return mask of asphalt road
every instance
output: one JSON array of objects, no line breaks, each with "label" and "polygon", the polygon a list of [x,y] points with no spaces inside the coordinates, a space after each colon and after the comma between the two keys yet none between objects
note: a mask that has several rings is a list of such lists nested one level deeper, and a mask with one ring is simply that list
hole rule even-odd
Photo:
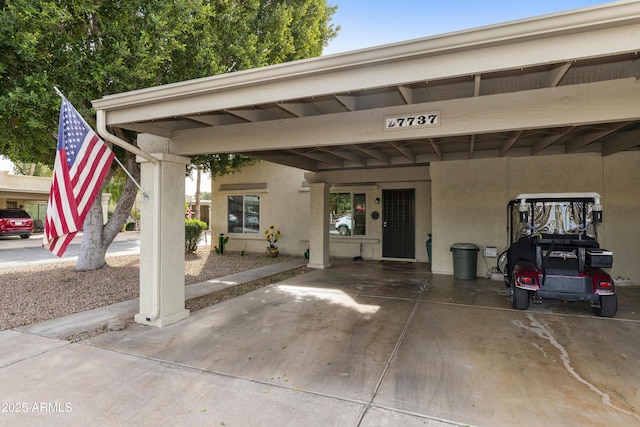
[{"label": "asphalt road", "polygon": [[[78,256],[82,239],[82,233],[79,233],[68,247],[63,257],[58,257],[52,254],[49,250],[42,247],[42,234],[34,234],[28,239],[22,239],[16,236],[8,237],[0,236],[0,269],[13,268],[28,265],[76,260]],[[123,232],[118,234],[110,246],[107,251],[107,255],[117,255],[134,254],[139,253],[140,245],[138,232]]]}]

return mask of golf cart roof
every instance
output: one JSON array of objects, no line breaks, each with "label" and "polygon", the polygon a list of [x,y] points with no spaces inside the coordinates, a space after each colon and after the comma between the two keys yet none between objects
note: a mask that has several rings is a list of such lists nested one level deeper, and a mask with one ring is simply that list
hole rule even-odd
[{"label": "golf cart roof", "polygon": [[601,197],[598,193],[592,192],[569,192],[565,193],[525,193],[517,195],[512,201],[521,201],[523,200],[530,201],[592,201],[596,203],[600,203]]}]

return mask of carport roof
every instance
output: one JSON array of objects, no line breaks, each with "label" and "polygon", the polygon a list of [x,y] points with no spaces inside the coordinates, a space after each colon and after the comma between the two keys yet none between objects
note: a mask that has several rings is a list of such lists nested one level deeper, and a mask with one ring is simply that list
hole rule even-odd
[{"label": "carport roof", "polygon": [[[112,95],[92,102],[106,126],[155,135],[169,140],[169,153],[181,155],[235,152],[313,171],[370,167],[416,165],[442,160],[599,151],[603,155],[640,148],[640,59],[640,1],[623,1],[345,53],[320,57]],[[421,115],[426,118],[423,126],[397,126],[404,117],[403,125]]]}]

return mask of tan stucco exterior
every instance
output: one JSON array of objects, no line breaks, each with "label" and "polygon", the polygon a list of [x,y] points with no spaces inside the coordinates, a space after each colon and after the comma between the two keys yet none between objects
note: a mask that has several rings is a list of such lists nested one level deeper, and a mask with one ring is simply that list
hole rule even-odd
[{"label": "tan stucco exterior", "polygon": [[[477,275],[484,276],[496,263],[496,258],[482,256],[484,247],[496,247],[499,254],[507,246],[506,205],[510,199],[520,193],[594,191],[603,195],[604,223],[597,228],[601,246],[613,251],[615,262],[611,271],[613,276],[640,282],[640,267],[636,260],[640,247],[640,242],[630,237],[640,235],[640,224],[636,219],[640,204],[640,151],[603,157],[595,153],[440,162],[430,165],[428,179],[394,182],[391,175],[377,174],[381,181],[366,184],[354,182],[329,185],[329,191],[352,191],[366,193],[368,208],[371,212],[382,208],[373,201],[382,197],[382,190],[414,188],[416,196],[416,262],[427,262],[426,243],[429,234],[433,234],[433,262],[431,268],[436,273],[453,274],[451,245],[458,242],[473,243],[481,248],[477,262]],[[310,191],[303,183],[305,171],[265,162],[260,162],[232,175],[218,178],[213,184],[212,235],[226,231],[226,197],[235,191],[219,191],[220,186],[258,183],[265,180],[267,189],[261,194],[261,226],[263,230],[273,224],[284,234],[278,243],[281,252],[296,255],[303,254],[309,245]],[[373,219],[368,215],[366,236],[330,236],[329,241],[329,255],[333,257],[354,257],[360,255],[360,244],[364,259],[382,260],[382,221]],[[255,236],[231,234],[230,250],[238,251],[243,248],[255,252],[264,251],[264,235]],[[326,181],[350,179],[341,173],[323,175]]]},{"label": "tan stucco exterior", "polygon": [[[210,229],[212,238],[212,245],[216,244],[217,236],[221,233],[231,237],[225,250],[238,251],[244,249],[250,252],[264,252],[267,245],[264,232],[272,225],[281,231],[281,236],[276,245],[282,253],[303,255],[308,246],[309,187],[303,186],[304,171],[267,162],[260,162],[255,165],[246,167],[239,172],[212,180],[211,193]],[[227,229],[227,198],[232,195],[258,195],[260,199],[260,232],[256,234],[229,233]],[[221,185],[232,188],[220,190]]]},{"label": "tan stucco exterior", "polygon": [[[272,224],[283,233],[278,242],[279,250],[283,253],[294,255],[302,255],[309,247],[310,214],[324,206],[320,200],[317,209],[310,197],[313,185],[306,182],[305,171],[298,169],[263,161],[233,174],[217,178],[212,184],[211,232],[214,244],[216,236],[220,233],[229,234],[230,240],[225,249],[238,252],[243,248],[251,252],[265,251],[264,231]],[[382,218],[374,219],[370,214],[376,210],[380,214],[381,206],[375,203],[375,199],[381,199],[383,190],[398,189],[414,189],[416,197],[416,241],[415,245],[416,261],[427,262],[426,241],[431,230],[430,213],[431,193],[427,174],[421,173],[421,180],[409,181],[396,181],[398,175],[391,171],[379,172],[375,174],[381,182],[371,182],[366,174],[355,176],[344,176],[340,173],[330,174],[322,178],[334,183],[327,184],[329,192],[351,192],[365,194],[367,202],[367,236],[342,236],[332,235],[329,239],[329,255],[333,257],[354,257],[360,255],[360,245],[362,245],[362,257],[369,259],[382,259]],[[260,195],[260,223],[262,232],[258,235],[231,233],[227,233],[227,195],[256,194]],[[224,189],[235,186],[248,188],[245,190]],[[345,182],[359,178],[367,183]],[[265,185],[265,189],[252,190],[251,188]],[[323,228],[319,233],[325,233]]]},{"label": "tan stucco exterior", "polygon": [[51,178],[16,175],[12,174],[7,171],[0,171],[0,208],[7,208],[7,202],[11,202],[18,206],[37,203],[47,203],[49,192],[51,184]]},{"label": "tan stucco exterior", "polygon": [[[640,225],[636,219],[640,208],[640,152],[628,152],[606,157],[595,154],[584,154],[440,162],[431,165],[433,200],[433,272],[452,275],[453,265],[450,249],[453,243],[462,242],[474,243],[480,247],[493,246],[502,251],[507,246],[506,221],[506,205],[510,199],[520,193],[551,192],[595,191],[603,196],[604,222],[599,228],[599,238],[601,246],[614,251],[614,262],[611,272],[614,277],[630,278],[636,282],[640,281],[640,266],[637,261],[637,256],[640,251],[640,240],[632,236],[640,236]],[[477,273],[483,276],[487,269],[481,253],[478,258]],[[490,268],[495,265],[495,258],[486,258]]]}]

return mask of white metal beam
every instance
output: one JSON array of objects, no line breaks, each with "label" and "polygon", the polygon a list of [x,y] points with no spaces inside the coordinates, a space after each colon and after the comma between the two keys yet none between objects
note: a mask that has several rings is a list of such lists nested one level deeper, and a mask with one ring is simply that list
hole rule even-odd
[{"label": "white metal beam", "polygon": [[556,68],[550,72],[550,87],[557,87],[560,82],[567,72],[571,66],[573,62],[567,62],[561,66]]},{"label": "white metal beam", "polygon": [[334,150],[330,150],[319,146],[319,150],[326,152],[344,159],[355,164],[362,166],[366,166],[366,159],[353,153],[352,152],[338,149]]},{"label": "white metal beam", "polygon": [[335,157],[325,153],[311,152],[297,149],[295,150],[286,150],[298,156],[302,156],[305,157],[328,164],[343,167],[345,162]]},{"label": "white metal beam", "polygon": [[586,135],[579,137],[573,139],[565,145],[565,153],[571,153],[579,149],[608,135],[617,131],[627,125],[629,123],[623,122],[607,130],[595,131]]},{"label": "white metal beam", "polygon": [[540,140],[535,143],[534,144],[531,149],[531,156],[535,155],[539,153],[554,143],[562,138],[574,128],[568,128],[563,131]]},{"label": "white metal beam", "polygon": [[[640,119],[640,82],[634,78],[551,88],[430,103],[409,105],[299,118],[223,126],[212,128],[188,129],[174,132],[170,145],[170,152],[181,155],[270,150],[379,142],[385,141],[443,137],[550,127],[575,126],[589,124],[627,121]],[[413,114],[438,109],[442,119],[439,126],[411,128],[405,130],[385,131],[383,125],[385,116]]]},{"label": "white metal beam", "polygon": [[440,148],[437,144],[433,138],[427,138],[427,139],[431,146],[435,154],[438,158],[440,160],[444,159]]},{"label": "white metal beam", "polygon": [[390,164],[390,158],[384,154],[380,152],[380,151],[373,148],[368,148],[362,147],[358,145],[352,145],[352,149],[353,148],[360,151],[368,156],[381,162],[385,164]]},{"label": "white metal beam", "polygon": [[93,102],[94,109],[107,111],[106,125],[110,126],[174,116],[183,116],[218,110],[230,110],[243,107],[319,96],[348,93],[364,89],[443,79],[458,76],[480,75],[484,73],[637,51],[640,38],[640,4],[636,2],[617,2],[601,6],[437,36],[343,54],[327,56],[183,82],[108,96]]},{"label": "white metal beam", "polygon": [[416,162],[416,153],[406,147],[401,145],[396,142],[392,141],[391,140],[390,145],[395,149],[403,156],[407,159],[414,163]]},{"label": "white metal beam", "polygon": [[355,96],[347,95],[334,95],[335,99],[341,104],[349,111],[353,111],[357,109],[357,100]]},{"label": "white metal beam", "polygon": [[633,130],[635,131],[624,132],[620,132],[613,136],[611,138],[604,142],[602,149],[602,156],[608,156],[640,145],[640,130]]},{"label": "white metal beam", "polygon": [[317,114],[317,112],[311,104],[303,102],[279,102],[274,104],[275,105],[285,111],[297,117],[307,116]]},{"label": "white metal beam", "polygon": [[519,130],[508,140],[500,147],[500,154],[499,152],[500,157],[504,157],[506,154],[511,148],[515,142],[519,139],[523,132],[523,130]]},{"label": "white metal beam", "polygon": [[476,135],[474,134],[472,134],[470,139],[469,150],[469,159],[472,159],[475,147],[475,139]]},{"label": "white metal beam", "polygon": [[401,85],[400,84],[397,88],[401,95],[406,105],[407,104],[413,104],[414,95],[414,91],[410,87]]}]

